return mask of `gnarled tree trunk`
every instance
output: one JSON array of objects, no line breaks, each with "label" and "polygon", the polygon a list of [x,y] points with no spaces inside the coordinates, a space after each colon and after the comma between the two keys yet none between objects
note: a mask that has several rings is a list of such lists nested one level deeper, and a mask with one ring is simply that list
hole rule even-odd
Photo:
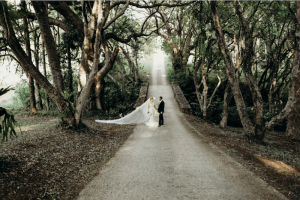
[{"label": "gnarled tree trunk", "polygon": [[[68,70],[67,73],[67,79],[68,77],[67,83],[67,87],[70,92],[74,91],[73,88],[73,72],[71,62],[71,51],[69,46],[67,46],[67,58],[68,62],[67,65],[68,63],[67,67],[68,65],[67,70]],[[74,102],[74,97],[73,95],[70,97],[70,101],[73,102]]]},{"label": "gnarled tree trunk", "polygon": [[[14,30],[12,27],[11,20],[8,11],[7,6],[4,2],[0,8],[0,24],[2,27],[6,36],[7,42],[12,51],[17,58],[21,65],[24,71],[32,76],[41,86],[48,94],[50,98],[54,101],[58,108],[60,112],[64,111],[66,105],[65,101],[61,98],[60,94],[42,74],[37,69],[33,64],[31,59],[27,56],[16,37]],[[72,124],[75,118],[69,115],[65,117],[62,119],[68,123],[68,124]]]},{"label": "gnarled tree trunk", "polygon": [[228,117],[228,110],[229,104],[232,98],[232,94],[230,88],[230,86],[229,81],[226,85],[226,87],[224,93],[223,111],[223,115],[219,125],[220,128],[224,128],[223,129],[227,127]]},{"label": "gnarled tree trunk", "polygon": [[215,1],[211,1],[211,12],[212,10],[214,28],[216,31],[216,35],[218,44],[224,58],[224,60],[226,67],[226,73],[229,81],[233,96],[235,100],[239,114],[244,130],[245,134],[249,137],[254,137],[255,135],[255,128],[250,120],[247,112],[246,109],[245,103],[240,90],[238,78],[235,72],[235,68],[233,64],[231,54],[226,43],[224,35],[222,26],[220,20],[220,13],[218,5],[219,4]]},{"label": "gnarled tree trunk", "polygon": [[[36,108],[35,90],[34,85],[34,81],[32,77],[27,72],[27,76],[29,80],[29,84],[30,102],[30,109],[32,113],[37,113]],[[25,14],[23,18],[24,28],[24,35],[25,41],[26,53],[30,60],[31,60],[30,40],[29,37],[28,22],[26,17]],[[24,1],[22,1],[22,7],[24,11],[25,13],[26,11],[26,2]]]},{"label": "gnarled tree trunk", "polygon": [[[34,51],[35,63],[36,67],[39,71],[39,38],[35,30],[34,35],[34,39],[35,53]],[[39,90],[40,87],[38,83],[35,80],[34,84],[35,82],[35,93],[36,103],[39,108],[39,109],[43,109],[43,106],[41,96]]]},{"label": "gnarled tree trunk", "polygon": [[[291,85],[293,84],[292,80],[293,82],[294,80],[294,86],[289,86],[291,87],[289,92],[290,94],[293,90],[295,93],[295,102],[294,107],[288,116],[288,121],[287,125],[286,134],[289,138],[293,139],[297,139],[300,140],[300,88],[300,54],[299,50],[300,46],[300,29],[299,27],[300,23],[300,2],[296,1],[296,17],[294,17],[294,21],[296,27],[295,38],[295,42],[296,44],[294,50],[295,48],[294,55],[293,66],[298,66],[298,68],[296,72],[294,72],[296,77],[292,77],[292,73],[291,76],[291,80],[290,85]],[[294,16],[294,13],[290,10],[291,14]]]},{"label": "gnarled tree trunk", "polygon": [[96,108],[100,110],[104,110],[104,102],[102,102],[103,98],[100,98],[104,95],[100,95],[103,93],[104,89],[104,79],[99,81],[98,82],[97,80],[95,89],[96,101],[95,99],[96,104]]},{"label": "gnarled tree trunk", "polygon": [[[294,55],[294,58],[293,65],[298,65],[297,78],[294,79],[295,82],[293,87],[291,82],[291,84],[289,92],[290,94],[293,90],[295,93],[295,103],[294,108],[293,108],[288,116],[288,120],[287,125],[286,134],[289,138],[294,139],[300,139],[300,94],[300,70],[299,56],[300,58],[299,52],[296,51]],[[298,33],[300,34],[300,31],[298,30],[299,31]],[[299,37],[298,41],[299,43],[299,39],[300,39]]]},{"label": "gnarled tree trunk", "polygon": [[137,82],[138,77],[138,73],[136,67],[134,63],[130,57],[130,56],[127,49],[126,49],[121,46],[122,52],[126,59],[127,59],[130,70],[134,77],[134,81]]},{"label": "gnarled tree trunk", "polygon": [[239,1],[234,1],[233,4],[235,8],[238,17],[242,40],[241,51],[241,56],[243,64],[242,67],[246,80],[251,92],[255,113],[254,121],[255,125],[255,137],[262,140],[264,138],[263,125],[263,100],[258,85],[254,76],[252,73],[253,55],[254,55],[253,46],[253,41],[252,30],[249,25],[250,19],[255,13],[260,2],[258,2],[254,10],[250,15],[248,19],[245,19],[243,13],[242,8]]},{"label": "gnarled tree trunk", "polygon": [[49,63],[51,67],[51,71],[55,87],[60,94],[64,91],[63,79],[61,70],[60,61],[56,47],[56,43],[55,42],[50,28],[48,16],[48,10],[46,4],[46,2],[36,1],[32,1],[32,4],[35,10],[39,25],[42,35],[44,38],[45,45],[47,50],[48,58]]},{"label": "gnarled tree trunk", "polygon": [[[45,49],[44,40],[42,37],[42,54],[43,68],[44,76],[47,81],[47,75],[46,66]],[[46,108],[48,112],[50,110],[49,103],[49,99],[46,89],[45,92],[45,98]]]},{"label": "gnarled tree trunk", "polygon": [[135,79],[136,83],[138,80],[137,80],[139,75],[138,66],[138,52],[136,51],[134,51],[135,57]]}]

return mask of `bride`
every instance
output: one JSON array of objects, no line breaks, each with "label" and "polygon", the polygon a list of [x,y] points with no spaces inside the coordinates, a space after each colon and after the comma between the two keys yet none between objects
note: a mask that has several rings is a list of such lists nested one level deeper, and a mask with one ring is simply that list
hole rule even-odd
[{"label": "bride", "polygon": [[145,123],[148,126],[158,126],[158,122],[156,122],[154,118],[155,110],[157,110],[157,109],[154,104],[154,98],[152,97],[151,96],[150,101],[148,104],[148,112],[150,115],[149,114],[150,118],[149,121]]},{"label": "bride", "polygon": [[105,123],[124,124],[139,124],[144,123],[148,126],[158,126],[158,124],[154,119],[155,108],[157,110],[154,104],[154,99],[155,98],[151,97],[139,107],[135,108],[137,109],[127,115],[119,119],[113,120],[95,120],[96,122]]}]

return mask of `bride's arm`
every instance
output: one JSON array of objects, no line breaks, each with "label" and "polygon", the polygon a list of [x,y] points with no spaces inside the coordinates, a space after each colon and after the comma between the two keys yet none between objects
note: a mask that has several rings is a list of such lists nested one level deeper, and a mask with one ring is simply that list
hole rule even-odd
[{"label": "bride's arm", "polygon": [[149,113],[150,104],[149,102],[148,107],[148,111]]}]

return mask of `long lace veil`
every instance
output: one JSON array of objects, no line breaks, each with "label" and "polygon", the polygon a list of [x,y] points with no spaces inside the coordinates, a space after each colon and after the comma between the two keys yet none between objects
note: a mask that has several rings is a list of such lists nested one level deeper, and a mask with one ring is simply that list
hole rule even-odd
[{"label": "long lace veil", "polygon": [[119,119],[113,120],[95,120],[96,122],[105,123],[123,124],[138,124],[146,122],[147,120],[148,105],[150,101],[150,98],[139,107],[135,110],[129,114]]}]

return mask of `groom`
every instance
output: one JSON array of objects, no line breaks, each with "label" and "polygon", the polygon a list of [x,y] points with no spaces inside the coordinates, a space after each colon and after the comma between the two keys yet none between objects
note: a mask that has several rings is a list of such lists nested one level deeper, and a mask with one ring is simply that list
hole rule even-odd
[{"label": "groom", "polygon": [[159,99],[160,102],[158,108],[158,110],[157,110],[159,114],[159,128],[162,124],[163,126],[163,120],[164,106],[164,101],[161,99],[163,99],[161,95]]}]

